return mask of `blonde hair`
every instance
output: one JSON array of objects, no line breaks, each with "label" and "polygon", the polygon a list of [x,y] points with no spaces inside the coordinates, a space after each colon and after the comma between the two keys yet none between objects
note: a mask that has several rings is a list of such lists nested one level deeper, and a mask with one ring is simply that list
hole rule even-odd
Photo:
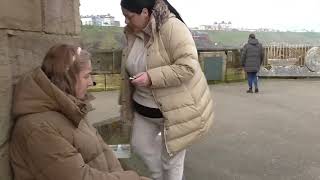
[{"label": "blonde hair", "polygon": [[72,95],[76,97],[75,89],[77,81],[77,77],[82,69],[91,61],[91,56],[89,52],[82,50],[75,46],[66,44],[57,44],[50,48],[43,60],[42,66],[41,68],[50,80],[55,85],[64,92]]}]

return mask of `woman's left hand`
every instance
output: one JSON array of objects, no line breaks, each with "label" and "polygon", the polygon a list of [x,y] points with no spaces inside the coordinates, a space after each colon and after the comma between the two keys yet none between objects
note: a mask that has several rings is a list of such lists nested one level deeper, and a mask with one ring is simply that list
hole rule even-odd
[{"label": "woman's left hand", "polygon": [[132,80],[131,83],[136,86],[145,87],[149,87],[151,85],[151,81],[149,76],[147,72],[143,72],[139,73],[132,77],[136,78]]}]

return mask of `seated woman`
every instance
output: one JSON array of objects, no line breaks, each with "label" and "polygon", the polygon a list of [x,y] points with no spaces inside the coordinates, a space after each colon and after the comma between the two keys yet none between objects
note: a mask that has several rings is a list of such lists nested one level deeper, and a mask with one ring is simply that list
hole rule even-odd
[{"label": "seated woman", "polygon": [[13,103],[13,114],[16,121],[12,136],[10,147],[10,154],[15,180],[148,180],[149,178],[141,177],[136,173],[132,171],[124,171],[112,151],[102,139],[98,133],[86,120],[86,114],[91,110],[89,103],[90,98],[87,94],[87,88],[93,84],[91,77],[91,65],[90,54],[86,51],[71,45],[61,44],[52,47],[44,58],[42,66],[35,69],[33,71],[21,78],[15,89]]}]

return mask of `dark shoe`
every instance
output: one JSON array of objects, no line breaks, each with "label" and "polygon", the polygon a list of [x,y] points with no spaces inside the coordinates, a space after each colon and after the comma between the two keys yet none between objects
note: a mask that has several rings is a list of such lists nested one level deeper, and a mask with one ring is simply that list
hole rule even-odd
[{"label": "dark shoe", "polygon": [[250,89],[245,92],[249,93],[253,93],[252,89],[250,87]]},{"label": "dark shoe", "polygon": [[259,91],[259,89],[257,87],[255,90],[255,93],[258,93]]}]

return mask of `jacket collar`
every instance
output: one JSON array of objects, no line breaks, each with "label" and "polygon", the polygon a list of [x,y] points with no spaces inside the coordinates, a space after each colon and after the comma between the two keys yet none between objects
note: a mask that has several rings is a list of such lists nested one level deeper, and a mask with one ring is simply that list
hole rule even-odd
[{"label": "jacket collar", "polygon": [[17,118],[29,114],[40,113],[50,111],[54,111],[59,112],[69,119],[77,128],[82,119],[86,116],[87,113],[93,109],[90,102],[94,97],[88,94],[84,100],[77,99],[77,98],[69,94],[67,94],[62,91],[50,81],[40,67],[21,78],[19,82],[16,86],[14,95],[13,112],[14,117]]}]

